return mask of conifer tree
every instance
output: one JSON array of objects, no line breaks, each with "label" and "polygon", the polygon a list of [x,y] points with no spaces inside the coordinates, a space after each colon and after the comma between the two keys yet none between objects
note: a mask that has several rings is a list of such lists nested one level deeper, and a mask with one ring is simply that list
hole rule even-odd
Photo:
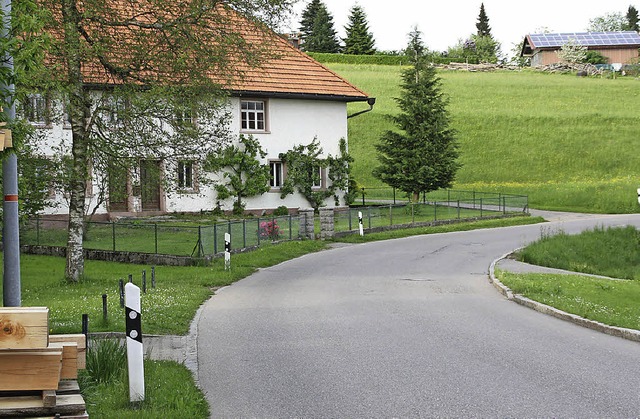
[{"label": "conifer tree", "polygon": [[320,0],[312,0],[307,6],[302,13],[299,31],[301,32],[303,38],[307,38],[309,36],[313,33],[313,27],[316,16],[318,11],[322,4]]},{"label": "conifer tree", "polygon": [[347,54],[362,55],[369,55],[374,54],[375,50],[374,46],[375,44],[372,33],[370,32],[366,15],[363,8],[356,4],[350,9],[349,22],[345,28],[347,37],[344,40],[345,46],[344,51]]},{"label": "conifer tree", "polygon": [[304,42],[303,47],[305,51],[313,52],[336,53],[340,52],[340,46],[334,26],[333,17],[328,10],[322,1],[318,1],[317,9],[313,18],[313,22],[310,33],[304,37]]},{"label": "conifer tree", "polygon": [[480,10],[477,23],[476,24],[477,31],[477,35],[481,37],[484,36],[491,36],[491,28],[489,24],[489,19],[486,13],[483,2],[481,3]]},{"label": "conifer tree", "polygon": [[419,35],[419,31],[415,30],[411,36],[411,43],[407,49],[414,49],[414,66],[402,73],[402,97],[396,99],[402,113],[392,118],[399,131],[387,131],[376,146],[381,165],[373,169],[374,176],[391,186],[407,193],[415,203],[418,199],[420,193],[450,187],[460,166],[456,161],[458,154],[455,133],[450,127],[449,115],[446,108],[447,100],[441,90],[441,84],[434,67],[429,65],[421,56],[424,47]]},{"label": "conifer tree", "polygon": [[639,23],[640,19],[639,17],[638,10],[632,5],[630,5],[627,12],[626,17],[627,22],[624,29],[637,32],[640,31],[640,27]]},{"label": "conifer tree", "polygon": [[469,57],[480,62],[485,62],[496,63],[500,54],[500,45],[493,37],[491,33],[491,28],[489,24],[489,20],[483,3],[481,3],[478,19],[476,26],[477,32],[466,42],[470,42],[465,46],[467,50],[466,53]]}]

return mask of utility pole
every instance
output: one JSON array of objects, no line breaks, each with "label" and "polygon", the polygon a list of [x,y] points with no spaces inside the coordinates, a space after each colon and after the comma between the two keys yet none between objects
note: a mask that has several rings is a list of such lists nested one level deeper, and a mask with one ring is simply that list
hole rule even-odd
[{"label": "utility pole", "polygon": [[[15,86],[12,84],[6,85],[3,81],[0,90],[8,93],[2,106],[8,126],[4,133],[3,145],[8,148],[4,153],[4,157],[2,162],[4,199],[3,204],[3,228],[2,235],[4,258],[3,285],[3,306],[8,307],[21,307],[20,255],[18,205],[18,190],[17,157],[10,140],[11,136],[10,125],[15,120],[15,111],[14,96]],[[2,29],[2,37],[11,37],[11,0],[2,0],[2,9],[4,18]],[[8,54],[3,59],[3,65],[9,69],[9,74],[13,74],[13,58]]]}]

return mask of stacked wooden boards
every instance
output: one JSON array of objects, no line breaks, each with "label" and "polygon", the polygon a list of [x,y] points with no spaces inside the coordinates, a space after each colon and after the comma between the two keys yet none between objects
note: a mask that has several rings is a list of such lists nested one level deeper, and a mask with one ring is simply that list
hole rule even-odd
[{"label": "stacked wooden boards", "polygon": [[0,307],[0,417],[55,417],[57,413],[62,418],[84,418],[88,417],[83,399],[79,392],[77,384],[78,369],[85,368],[86,340],[84,335],[49,335],[49,310],[45,307]]}]

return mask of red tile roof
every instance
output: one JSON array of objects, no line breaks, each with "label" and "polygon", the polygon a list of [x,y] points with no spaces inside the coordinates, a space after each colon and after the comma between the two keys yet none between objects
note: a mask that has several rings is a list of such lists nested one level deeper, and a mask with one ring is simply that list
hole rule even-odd
[{"label": "red tile roof", "polygon": [[[209,50],[212,57],[223,57],[230,54],[230,58],[219,68],[210,67],[204,72],[208,77],[225,89],[237,94],[285,95],[345,101],[367,101],[368,95],[338,75],[299,50],[269,29],[242,16],[218,3],[216,7],[219,16],[210,25],[209,32],[217,33],[218,38],[202,37],[214,43]],[[96,18],[85,23],[90,35],[97,38],[107,34],[104,38],[106,43],[102,50],[108,62],[127,70],[131,69],[146,80],[187,80],[191,77],[186,69],[183,74],[169,73],[173,67],[162,63],[175,59],[170,48],[163,44],[165,38],[154,34],[152,30],[140,30],[135,24],[127,26],[109,26]],[[146,0],[104,0],[103,6],[97,6],[98,13],[105,13],[113,19],[119,18],[123,22],[137,22],[147,23],[144,11],[150,6],[149,15],[163,13],[157,9],[158,5]],[[95,85],[120,84],[122,80],[115,76],[95,57],[84,60],[82,69],[84,82]],[[251,60],[253,48],[267,51],[266,59],[258,66],[246,64]],[[226,47],[224,36],[240,35],[251,48],[238,50],[238,44],[231,42]],[[180,14],[180,10],[165,10],[166,14],[174,18]],[[237,73],[231,80],[226,80],[222,74]],[[62,24],[58,20],[58,27],[52,31],[58,32]],[[54,15],[61,16],[59,9]],[[206,62],[216,63],[215,59]]]},{"label": "red tile roof", "polygon": [[269,49],[275,56],[269,58],[258,68],[248,69],[245,77],[232,85],[231,90],[245,92],[258,92],[284,94],[292,94],[313,95],[329,97],[336,97],[351,101],[367,100],[368,95],[329,69],[296,48],[283,38],[272,33],[268,34],[264,33],[265,37],[262,42],[269,42]]}]

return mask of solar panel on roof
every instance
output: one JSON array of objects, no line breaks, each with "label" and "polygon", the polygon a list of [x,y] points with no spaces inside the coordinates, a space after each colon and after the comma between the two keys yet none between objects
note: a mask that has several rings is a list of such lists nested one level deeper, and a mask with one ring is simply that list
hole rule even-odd
[{"label": "solar panel on roof", "polygon": [[640,35],[636,32],[630,30],[625,32],[605,32],[583,33],[569,33],[547,34],[533,34],[529,35],[533,48],[537,48],[560,47],[572,40],[577,43],[586,46],[607,46],[630,45],[640,45]]}]

